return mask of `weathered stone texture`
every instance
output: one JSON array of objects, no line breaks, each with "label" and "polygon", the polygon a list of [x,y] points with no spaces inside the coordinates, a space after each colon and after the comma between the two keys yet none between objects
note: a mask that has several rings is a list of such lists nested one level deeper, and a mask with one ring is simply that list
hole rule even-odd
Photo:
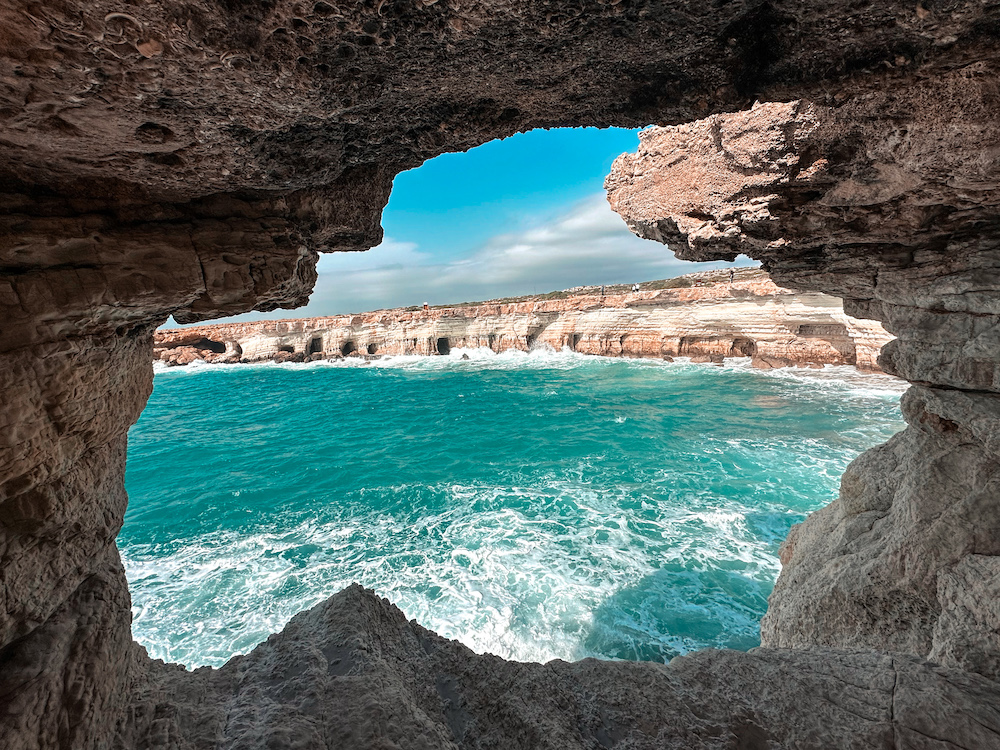
[{"label": "weathered stone texture", "polygon": [[[123,437],[149,394],[152,329],[171,315],[184,322],[303,303],[315,278],[317,251],[369,248],[380,239],[379,217],[395,174],[436,155],[540,126],[672,124],[746,108],[755,100],[786,102],[644,135],[641,157],[620,161],[609,183],[617,206],[640,233],[670,241],[684,257],[759,256],[781,286],[843,296],[849,315],[878,317],[898,339],[881,358],[884,368],[916,382],[977,391],[1000,391],[997,146],[999,6],[971,0],[770,2],[461,0],[132,2],[0,2],[0,571],[1,745],[12,747],[106,747],[117,725],[124,744],[211,746],[219,736],[283,745],[339,745],[354,732],[386,747],[389,717],[406,716],[409,746],[462,733],[462,708],[436,720],[452,682],[422,683],[400,706],[377,699],[393,672],[380,672],[367,693],[344,681],[328,692],[293,670],[265,680],[250,668],[277,648],[289,664],[323,671],[337,658],[273,645],[242,662],[249,673],[161,671],[126,646],[127,594],[112,542],[123,517]],[[981,678],[878,655],[851,679],[816,677],[840,656],[828,650],[767,656],[704,655],[669,670],[638,665],[526,667],[471,657],[447,663],[501,679],[481,691],[479,746],[620,745],[663,731],[663,745],[827,747],[934,747],[934,736],[968,748],[997,746],[986,705],[997,701]],[[780,582],[768,632],[797,645],[847,642],[926,653],[959,666],[992,674],[996,648],[986,631],[996,611],[980,591],[992,569],[993,429],[983,410],[925,393],[910,399],[908,432],[859,463],[838,505],[805,523],[784,574],[844,611],[800,607]],[[172,697],[151,715],[141,700],[122,714],[132,671]],[[868,614],[862,597],[863,569],[885,553],[901,578],[882,581]],[[860,721],[823,701],[843,683],[875,687],[851,711],[874,717]],[[857,526],[861,517],[881,518],[878,546]],[[587,673],[594,700],[564,686]],[[928,482],[923,494],[897,468],[906,465]],[[866,470],[866,462],[899,478],[891,486]],[[323,713],[331,734],[315,734],[313,716]],[[846,546],[812,532],[824,523]],[[218,695],[234,701],[223,725]],[[365,620],[360,627],[384,628],[391,618]],[[827,718],[820,727],[798,703]]]},{"label": "weathered stone texture", "polygon": [[156,331],[153,356],[169,364],[186,364],[199,359],[210,362],[249,362],[291,359],[299,361],[343,356],[350,352],[376,355],[437,354],[441,340],[450,348],[487,348],[497,352],[545,346],[596,355],[657,358],[680,356],[752,357],[757,366],[766,368],[793,365],[854,365],[865,370],[878,370],[875,357],[891,338],[877,323],[850,318],[843,313],[838,299],[815,293],[798,294],[778,287],[759,271],[740,269],[736,281],[729,283],[727,270],[674,280],[676,288],[601,295],[597,288],[555,299],[532,299],[420,310],[402,309],[321,318],[224,324]]},{"label": "weathered stone texture", "polygon": [[475,653],[409,622],[397,608],[356,585],[293,619],[284,630],[246,656],[237,657],[220,669],[185,670],[158,662],[148,662],[129,718],[117,739],[117,747],[260,748],[286,747],[415,748],[531,747],[564,750],[602,747],[727,749],[736,748],[987,748],[1000,746],[1000,685],[981,677],[939,667],[907,655],[810,649],[803,650],[705,651],[661,664],[586,660],[575,663],[521,664]]},{"label": "weathered stone texture", "polygon": [[128,698],[131,665],[130,598],[115,543],[128,500],[123,486],[127,429],[138,416],[151,391],[152,379],[146,359],[151,356],[152,330],[147,326],[120,336],[85,337],[0,353],[0,390],[3,394],[0,440],[0,642],[0,748],[103,747]]},{"label": "weathered stone texture", "polygon": [[144,329],[122,337],[87,338],[0,354],[0,388],[4,395],[0,434],[2,484],[0,490],[0,642],[7,643],[41,624],[93,571],[108,549],[112,549],[128,503],[123,484],[127,428],[136,420],[152,388],[152,376],[144,359],[151,356],[151,330]]},{"label": "weathered stone texture", "polygon": [[45,621],[25,635],[0,647],[0,747],[21,750],[49,748],[105,748],[109,746],[111,730],[124,714],[137,669],[136,646],[131,640],[130,600],[123,568],[114,545],[110,545],[90,563],[90,572]]},{"label": "weathered stone texture", "polygon": [[783,570],[762,625],[762,640],[769,645],[791,647],[816,644],[852,648],[887,648],[921,655],[996,678],[1000,647],[997,611],[988,574],[1000,557],[1000,474],[995,442],[1000,421],[985,422],[1000,415],[1000,397],[914,387],[904,396],[903,411],[910,426],[887,443],[862,455],[844,472],[839,499],[793,529],[782,550]]},{"label": "weathered stone texture", "polygon": [[761,260],[776,282],[789,288],[824,292],[845,298],[845,311],[854,317],[878,319],[898,340],[882,354],[882,368],[912,381],[979,390],[1000,390],[1000,262],[993,228],[1000,217],[999,91],[996,55],[988,55],[936,77],[853,98],[838,107],[805,102],[757,104],[749,111],[711,117],[691,124],[643,131],[638,153],[618,158],[607,181],[610,202],[638,235],[669,244],[678,256],[692,260],[731,259],[740,252]]},{"label": "weathered stone texture", "polygon": [[996,228],[1000,212],[1000,172],[998,158],[1000,96],[994,58],[987,57],[907,88],[874,92],[834,108],[804,101],[757,105],[751,110],[680,126],[645,131],[638,154],[620,157],[608,179],[609,199],[637,234],[668,243],[680,256],[695,259],[730,258],[739,251],[759,259],[780,284],[844,296],[848,314],[880,320],[898,338],[885,346],[878,362],[885,370],[929,387],[913,387],[903,399],[903,412],[910,426],[884,445],[864,453],[845,471],[839,499],[792,530],[782,550],[783,569],[761,628],[764,645],[888,649],[921,655],[995,678],[1000,657],[1000,614],[993,602],[992,572],[1000,551],[1000,459],[996,435],[1000,433],[1000,354]]}]

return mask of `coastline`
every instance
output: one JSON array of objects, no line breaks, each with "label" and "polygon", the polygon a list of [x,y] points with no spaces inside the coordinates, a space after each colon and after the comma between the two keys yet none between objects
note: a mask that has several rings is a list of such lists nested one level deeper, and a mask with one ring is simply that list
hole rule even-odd
[{"label": "coastline", "polygon": [[749,358],[758,369],[851,365],[862,371],[882,372],[877,363],[878,352],[892,337],[876,322],[846,316],[839,299],[818,293],[799,293],[776,286],[764,272],[756,269],[738,269],[731,283],[728,271],[705,272],[640,285],[639,292],[621,286],[580,288],[544,295],[447,306],[401,308],[327,317],[216,324],[156,331],[153,359],[171,367],[195,362],[218,363],[301,362],[350,358],[366,360],[403,355],[445,355],[454,350],[529,351],[540,346],[599,356],[656,359],[688,358],[693,362],[721,363],[728,358]]}]

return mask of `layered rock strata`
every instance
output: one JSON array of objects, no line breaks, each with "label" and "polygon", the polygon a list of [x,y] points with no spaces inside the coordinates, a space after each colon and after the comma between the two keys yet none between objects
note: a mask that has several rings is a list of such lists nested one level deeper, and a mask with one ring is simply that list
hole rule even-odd
[{"label": "layered rock strata", "polygon": [[610,201],[638,235],[665,242],[681,257],[703,260],[746,254],[759,259],[780,284],[843,296],[847,313],[880,320],[898,338],[886,346],[878,360],[883,369],[918,384],[902,401],[908,428],[887,443],[860,456],[845,472],[839,498],[792,531],[782,550],[783,569],[761,627],[764,645],[887,649],[916,654],[995,678],[1000,677],[1000,611],[995,604],[1000,532],[1000,458],[995,441],[1000,431],[1000,307],[996,226],[1000,217],[1000,130],[996,116],[1000,108],[995,62],[986,58],[901,90],[885,90],[834,108],[806,101],[754,105],[752,109],[680,126],[645,130],[638,153],[619,157],[607,181]]},{"label": "layered rock strata", "polygon": [[[318,251],[365,249],[380,238],[379,217],[394,175],[437,155],[540,126],[675,124],[764,102],[804,100],[775,115],[767,107],[646,136],[642,162],[616,170],[614,198],[633,226],[690,257],[730,257],[738,249],[760,258],[783,287],[843,295],[849,315],[878,317],[898,339],[883,356],[883,368],[931,388],[965,389],[972,408],[932,403],[921,425],[940,424],[940,435],[912,432],[892,448],[938,478],[968,470],[976,475],[956,491],[980,492],[979,536],[945,523],[933,539],[896,541],[930,492],[889,492],[829,512],[832,536],[854,523],[843,548],[813,548],[837,559],[813,569],[800,530],[764,631],[769,642],[858,644],[916,651],[989,672],[988,638],[989,538],[997,537],[991,490],[991,396],[997,389],[997,67],[1000,6],[970,0],[773,2],[458,0],[113,2],[106,0],[0,3],[0,470],[0,746],[15,748],[107,748],[116,734],[130,747],[230,746],[224,738],[269,727],[269,745],[337,746],[329,735],[298,736],[289,706],[335,714],[345,704],[289,671],[264,679],[156,666],[123,645],[128,629],[128,595],[112,540],[124,514],[124,435],[149,395],[152,330],[172,315],[184,322],[303,303],[312,285]],[[791,684],[797,704],[811,707],[846,683],[827,668],[835,652],[823,651],[815,672],[797,651],[767,650],[774,671],[749,669],[739,655],[704,656],[725,680],[760,698],[754,729],[731,736],[715,716],[733,719],[745,705],[725,691],[685,712],[621,708],[621,723],[693,746],[996,747],[977,727],[994,727],[996,699],[976,677],[918,663],[911,683],[892,668],[893,682],[927,699],[913,704],[891,689],[885,733],[841,732],[839,717],[802,740],[761,685]],[[555,727],[590,721],[564,691],[488,690],[490,675],[532,670],[494,662],[461,685],[467,703],[478,689],[500,707],[479,746],[556,744]],[[925,557],[934,562],[901,593],[919,603],[940,592],[929,612],[898,607],[881,617],[856,568],[877,565],[881,538],[897,553],[897,571]],[[788,594],[795,568],[804,587],[839,592],[837,613]],[[352,726],[386,714],[378,703],[359,701],[343,712]],[[141,685],[168,684],[174,682],[151,719]],[[217,699],[234,685],[232,722],[212,724]],[[968,720],[960,730],[935,708],[961,703]],[[557,718],[529,729],[533,704],[552,706]],[[866,507],[895,507],[864,532]],[[385,723],[375,718],[369,746],[387,746]],[[681,696],[699,670],[674,669]],[[618,744],[616,733],[587,737],[591,746]],[[873,684],[874,672],[861,670],[849,684]],[[887,705],[883,694],[851,710]],[[693,197],[676,211],[668,195]],[[943,538],[959,552],[939,555]],[[962,664],[970,642],[979,656]]]},{"label": "layered rock strata", "polygon": [[224,324],[157,331],[153,356],[171,365],[199,360],[214,362],[300,361],[355,355],[445,354],[453,348],[488,348],[496,352],[542,346],[604,356],[721,358],[752,357],[755,366],[767,369],[782,366],[855,365],[862,370],[877,370],[877,353],[891,338],[877,323],[855,319],[843,314],[839,299],[820,294],[798,294],[776,286],[761,272],[739,269],[737,278],[730,284],[727,271],[705,273],[646,285],[674,287],[604,294],[598,288],[566,293],[556,298],[420,309],[399,309],[323,318]]}]

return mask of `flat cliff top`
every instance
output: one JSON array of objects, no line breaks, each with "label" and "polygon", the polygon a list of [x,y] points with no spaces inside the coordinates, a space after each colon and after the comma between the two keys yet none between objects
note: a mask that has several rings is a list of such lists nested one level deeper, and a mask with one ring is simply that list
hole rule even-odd
[{"label": "flat cliff top", "polygon": [[801,294],[776,285],[764,271],[754,268],[736,268],[732,284],[728,269],[700,272],[669,279],[641,282],[636,293],[630,284],[584,286],[542,294],[425,307],[415,306],[332,316],[215,324],[173,329],[161,329],[156,332],[156,343],[169,345],[212,335],[238,338],[267,333],[290,333],[368,323],[406,322],[454,317],[470,318],[605,308],[631,308],[647,306],[669,306],[703,302],[721,302],[758,297],[789,296]]}]

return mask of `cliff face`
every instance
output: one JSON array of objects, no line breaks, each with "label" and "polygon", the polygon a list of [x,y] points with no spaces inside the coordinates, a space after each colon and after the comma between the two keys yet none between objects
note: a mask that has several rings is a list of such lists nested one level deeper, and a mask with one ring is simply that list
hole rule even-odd
[{"label": "cliff face", "polygon": [[750,110],[680,126],[645,130],[638,153],[619,157],[606,184],[612,204],[639,235],[669,243],[680,256],[700,259],[727,258],[740,251],[760,260],[779,283],[843,296],[847,313],[878,319],[897,337],[878,357],[882,368],[918,384],[902,400],[907,430],[858,458],[845,472],[839,498],[792,531],[782,550],[783,569],[762,624],[763,645],[888,649],[916,654],[995,678],[1000,677],[1000,612],[995,603],[1000,545],[1000,461],[995,438],[1000,432],[1000,319],[996,229],[1000,211],[1000,153],[996,150],[1000,96],[993,61],[986,59],[903,89],[882,91],[834,108],[804,101],[756,105]]},{"label": "cliff face", "polygon": [[352,355],[444,354],[452,348],[488,348],[498,352],[513,349],[525,351],[539,344],[594,355],[637,357],[689,356],[694,358],[752,357],[755,366],[767,369],[787,365],[848,364],[875,371],[878,351],[892,338],[876,323],[851,318],[843,313],[839,299],[820,294],[798,294],[774,285],[763,273],[740,269],[737,279],[729,284],[726,270],[673,280],[677,288],[602,295],[598,290],[567,295],[558,299],[539,299],[417,310],[388,310],[336,317],[214,325],[156,331],[153,357],[170,364],[185,364],[195,358],[218,362],[318,359]]},{"label": "cliff face", "polygon": [[[694,747],[997,747],[995,666],[994,542],[998,535],[995,394],[1000,389],[997,132],[1000,7],[970,0],[770,2],[459,0],[297,0],[116,3],[106,0],[0,3],[0,633],[0,745],[15,748],[108,747],[116,734],[127,747],[216,747],[267,741],[268,746],[343,746],[332,717],[359,729],[354,746],[389,746],[390,686],[403,684],[420,696],[410,715],[430,744],[468,746],[559,746],[571,726],[588,746],[642,746],[639,735]],[[540,126],[675,124],[700,122],[648,132],[638,156],[619,162],[609,183],[612,201],[634,228],[688,258],[731,257],[740,250],[760,259],[782,287],[843,296],[848,314],[876,318],[897,338],[882,355],[882,367],[922,385],[907,401],[908,430],[851,466],[838,501],[792,533],[764,632],[767,644],[824,649],[705,655],[691,668],[669,668],[674,691],[643,682],[644,703],[625,687],[626,673],[661,675],[658,666],[525,668],[455,654],[432,684],[417,678],[439,641],[409,637],[397,617],[361,618],[346,631],[320,614],[306,619],[315,639],[293,628],[227,670],[188,673],[153,663],[127,645],[129,596],[113,540],[124,514],[125,433],[145,403],[151,381],[152,331],[172,314],[182,323],[303,303],[314,281],[317,251],[366,249],[376,243],[393,175],[437,154]],[[375,652],[348,639],[359,630],[403,638],[407,649],[383,652],[402,683],[337,654]],[[852,694],[858,684],[875,688],[833,710],[827,697]],[[883,723],[870,732],[842,714]],[[953,666],[946,670],[922,660],[930,654]]]}]

